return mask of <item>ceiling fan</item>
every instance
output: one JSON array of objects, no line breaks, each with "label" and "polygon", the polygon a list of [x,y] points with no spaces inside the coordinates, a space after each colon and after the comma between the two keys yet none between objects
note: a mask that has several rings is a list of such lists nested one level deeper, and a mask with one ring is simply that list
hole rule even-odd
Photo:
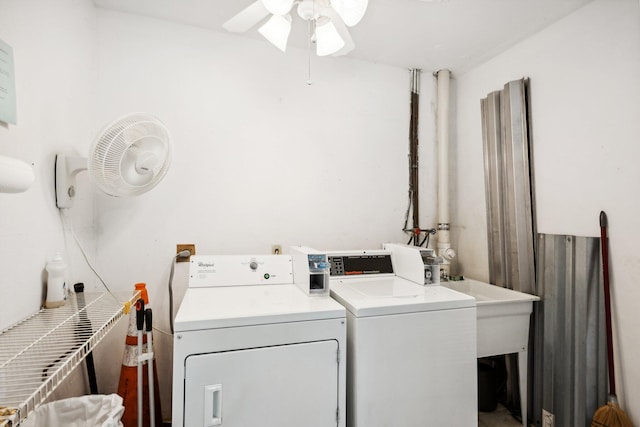
[{"label": "ceiling fan", "polygon": [[356,25],[363,17],[368,5],[368,0],[258,0],[253,3],[223,24],[223,28],[231,32],[245,32],[269,16],[266,22],[257,29],[267,40],[284,52],[286,48],[292,24],[291,11],[297,6],[297,15],[308,23],[309,33],[309,41],[315,44],[317,56],[336,55],[343,55],[354,49],[355,46],[347,28]]}]

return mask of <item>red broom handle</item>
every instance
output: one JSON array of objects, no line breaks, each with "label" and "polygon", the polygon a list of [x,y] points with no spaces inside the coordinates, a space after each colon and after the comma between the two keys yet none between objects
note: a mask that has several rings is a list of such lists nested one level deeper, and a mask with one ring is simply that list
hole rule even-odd
[{"label": "red broom handle", "polygon": [[607,350],[608,364],[609,390],[609,394],[614,395],[616,394],[615,387],[615,376],[613,352],[613,348],[611,314],[610,288],[609,277],[609,269],[608,260],[609,262],[607,239],[607,218],[605,212],[601,210],[600,215],[601,243],[601,247],[603,267],[604,291],[605,302]]}]

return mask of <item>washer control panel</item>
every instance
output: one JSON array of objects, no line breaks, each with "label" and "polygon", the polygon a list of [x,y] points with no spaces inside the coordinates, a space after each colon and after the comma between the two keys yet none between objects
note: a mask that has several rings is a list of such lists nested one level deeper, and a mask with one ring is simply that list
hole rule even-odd
[{"label": "washer control panel", "polygon": [[331,264],[330,273],[331,277],[372,275],[389,274],[393,275],[394,271],[390,253],[368,253],[363,251],[359,253],[328,254],[328,260]]}]

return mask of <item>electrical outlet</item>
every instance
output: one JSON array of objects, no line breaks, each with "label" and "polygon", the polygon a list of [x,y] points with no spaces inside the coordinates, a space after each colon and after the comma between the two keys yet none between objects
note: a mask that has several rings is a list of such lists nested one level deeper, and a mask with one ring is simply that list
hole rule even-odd
[{"label": "electrical outlet", "polygon": [[547,411],[544,409],[542,409],[542,427],[555,427],[555,416],[551,413]]},{"label": "electrical outlet", "polygon": [[271,248],[271,253],[275,255],[282,255],[282,249],[281,245],[277,244],[273,244]]},{"label": "electrical outlet", "polygon": [[[192,256],[196,254],[195,244],[177,244],[176,254],[184,250],[189,250]],[[188,262],[190,259],[190,257],[182,258],[183,257],[178,257],[175,262]]]}]

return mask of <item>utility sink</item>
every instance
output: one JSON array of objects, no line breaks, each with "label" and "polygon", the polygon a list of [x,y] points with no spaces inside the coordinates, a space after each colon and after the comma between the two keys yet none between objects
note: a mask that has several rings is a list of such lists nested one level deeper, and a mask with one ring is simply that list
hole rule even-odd
[{"label": "utility sink", "polygon": [[532,309],[533,302],[540,300],[538,296],[528,294],[512,290],[470,279],[459,281],[441,282],[443,286],[474,297],[477,305],[477,343],[478,357],[482,357],[526,351],[528,343],[530,316]]},{"label": "utility sink", "polygon": [[518,369],[523,427],[527,427],[527,381],[528,343],[530,319],[534,301],[539,301],[540,297],[469,279],[459,281],[441,282],[442,285],[451,289],[471,296],[476,299],[477,321],[477,358],[503,354],[518,353]]}]

